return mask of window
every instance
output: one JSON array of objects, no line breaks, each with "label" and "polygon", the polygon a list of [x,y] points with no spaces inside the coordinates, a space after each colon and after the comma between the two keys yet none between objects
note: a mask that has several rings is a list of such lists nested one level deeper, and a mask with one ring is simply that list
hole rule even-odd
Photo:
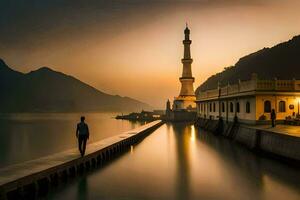
[{"label": "window", "polygon": [[216,105],[214,101],[213,106],[213,112],[217,111],[216,110]]},{"label": "window", "polygon": [[240,105],[238,101],[236,104],[236,112],[239,113],[240,111]]},{"label": "window", "polygon": [[271,102],[268,100],[264,102],[264,112],[267,113],[271,113]]},{"label": "window", "polygon": [[233,104],[234,103],[230,102],[230,112],[233,113]]},{"label": "window", "polygon": [[223,101],[222,104],[222,112],[225,112],[225,105]]},{"label": "window", "polygon": [[280,101],[279,104],[279,112],[286,112],[286,102],[284,101]]},{"label": "window", "polygon": [[212,103],[209,103],[209,111],[212,112]]},{"label": "window", "polygon": [[246,113],[250,113],[251,109],[251,107],[250,102],[246,102]]}]

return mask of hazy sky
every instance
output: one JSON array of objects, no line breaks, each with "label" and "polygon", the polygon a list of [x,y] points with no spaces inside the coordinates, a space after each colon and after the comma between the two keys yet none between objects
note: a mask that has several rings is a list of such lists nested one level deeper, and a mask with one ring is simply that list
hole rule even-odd
[{"label": "hazy sky", "polygon": [[26,0],[0,0],[0,57],[16,70],[27,72],[46,66],[73,76],[107,93],[129,96],[159,107],[163,107],[166,99],[179,95],[180,85],[178,78],[181,74],[182,68],[181,59],[183,55],[183,48],[182,41],[185,22],[190,25],[192,42],[191,50],[194,61],[192,67],[194,75],[196,79],[195,88],[210,76],[235,63],[240,57],[265,47],[270,47],[278,43],[291,39],[292,36],[300,34],[300,1],[295,0],[152,0]]}]

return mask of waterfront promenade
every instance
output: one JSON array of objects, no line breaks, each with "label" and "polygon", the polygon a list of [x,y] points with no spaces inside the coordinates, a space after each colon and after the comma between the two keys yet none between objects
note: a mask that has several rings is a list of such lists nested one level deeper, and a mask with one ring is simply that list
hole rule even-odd
[{"label": "waterfront promenade", "polygon": [[[69,177],[74,177],[78,174],[80,174],[89,169],[97,166],[114,157],[116,154],[121,152],[140,140],[164,123],[160,119],[140,127],[106,139],[88,145],[86,151],[86,155],[81,158],[77,148],[56,154],[30,161],[10,166],[0,169],[0,199],[16,199],[25,198],[30,199],[47,191],[51,185],[56,185]],[[47,148],[46,143],[44,148]]]},{"label": "waterfront promenade", "polygon": [[214,133],[222,135],[246,146],[254,150],[268,153],[285,158],[293,160],[299,163],[300,159],[300,147],[299,149],[300,140],[299,127],[284,125],[279,125],[273,128],[270,127],[270,125],[250,125],[228,122],[229,123],[224,122],[220,124],[217,120],[212,120],[199,118],[196,123],[197,126],[204,129]]},{"label": "waterfront promenade", "polygon": [[296,137],[300,137],[300,126],[287,125],[279,124],[275,126],[277,127],[272,127],[269,125],[257,125],[253,126],[249,125],[249,128],[254,128],[258,130],[261,130],[268,131],[280,134],[292,136]]},{"label": "waterfront promenade", "polygon": [[193,124],[185,123],[165,123],[148,136],[141,142],[104,167],[85,174],[64,185],[49,192],[45,199],[50,200],[83,199],[97,200],[101,199],[120,200],[128,199],[133,200],[199,200],[203,199],[226,200],[272,200],[276,199],[299,200],[300,194],[299,185],[300,173],[297,167],[252,152],[248,149],[224,137],[217,136],[201,129],[196,128]]}]

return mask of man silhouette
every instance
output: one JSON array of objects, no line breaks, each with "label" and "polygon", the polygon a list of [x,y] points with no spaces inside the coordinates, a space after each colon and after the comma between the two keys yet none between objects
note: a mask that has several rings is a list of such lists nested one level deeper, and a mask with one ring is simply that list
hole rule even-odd
[{"label": "man silhouette", "polygon": [[276,114],[274,109],[272,109],[271,114],[272,127],[275,127],[276,125]]},{"label": "man silhouette", "polygon": [[86,147],[86,143],[89,138],[89,132],[88,125],[83,121],[85,121],[85,117],[83,116],[80,118],[81,122],[77,124],[76,136],[78,140],[79,150],[81,154],[82,158],[84,156]]}]

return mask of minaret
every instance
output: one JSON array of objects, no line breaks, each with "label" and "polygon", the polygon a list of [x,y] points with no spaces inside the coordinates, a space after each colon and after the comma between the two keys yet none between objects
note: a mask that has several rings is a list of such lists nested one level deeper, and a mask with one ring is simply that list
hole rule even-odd
[{"label": "minaret", "polygon": [[195,110],[196,106],[195,102],[196,98],[194,90],[193,85],[195,79],[192,75],[191,65],[193,61],[191,57],[190,48],[190,46],[192,42],[190,39],[190,31],[187,25],[184,31],[185,37],[183,41],[184,47],[184,56],[182,60],[183,68],[182,75],[179,79],[181,83],[181,88],[179,96],[175,98],[173,105],[173,110],[177,111],[180,110]]},{"label": "minaret", "polygon": [[171,109],[171,105],[169,100],[168,98],[166,105],[166,111],[170,111]]},{"label": "minaret", "polygon": [[171,110],[172,112],[171,108],[171,104],[168,98],[166,105],[166,117],[169,121],[170,120]]},{"label": "minaret", "polygon": [[192,42],[190,39],[190,31],[187,25],[186,24],[186,29],[184,30],[185,38],[183,41],[184,47],[184,56],[182,60],[183,68],[182,75],[179,79],[181,83],[181,88],[179,96],[181,97],[190,96],[195,96],[194,87],[193,89],[194,77],[193,78],[192,75],[191,65],[193,61],[191,57],[190,48],[190,46]]}]

